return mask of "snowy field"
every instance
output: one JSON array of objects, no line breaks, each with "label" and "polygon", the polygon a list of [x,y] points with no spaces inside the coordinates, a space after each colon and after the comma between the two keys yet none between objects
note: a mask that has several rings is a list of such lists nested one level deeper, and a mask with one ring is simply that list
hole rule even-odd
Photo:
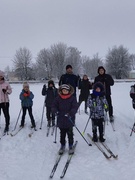
[{"label": "snowy field", "polygon": [[[75,153],[72,159],[68,169],[64,178],[66,180],[130,180],[135,178],[135,136],[134,132],[130,138],[131,128],[134,122],[135,116],[134,111],[132,107],[131,99],[129,95],[130,87],[133,83],[129,82],[125,83],[116,83],[112,88],[112,96],[114,109],[115,123],[115,131],[113,131],[110,123],[106,125],[105,134],[106,142],[107,144],[115,154],[118,154],[118,160],[112,158],[107,160],[94,144],[89,147],[74,127],[75,140],[78,140],[78,142]],[[59,130],[57,136],[57,144],[54,143],[54,136],[49,135],[49,137],[46,137],[46,126],[47,126],[45,113],[43,123],[42,130],[39,129],[40,125],[43,107],[44,98],[41,94],[41,91],[43,84],[31,84],[30,87],[31,91],[35,94],[33,109],[33,112],[37,126],[38,131],[34,133],[31,139],[28,135],[30,131],[30,127],[31,123],[28,115],[26,117],[26,124],[25,128],[16,135],[17,136],[12,137],[8,135],[4,137],[0,140],[0,180],[48,180],[53,166],[56,158],[57,152],[60,146],[59,139]],[[21,107],[20,104],[19,95],[22,89],[22,84],[11,84],[13,92],[10,96],[10,114],[11,118],[10,133],[14,127]],[[89,116],[84,113],[84,103],[82,103],[80,109],[80,113],[81,114],[77,113],[76,118],[76,125],[81,132],[83,132],[85,126]],[[67,153],[65,153],[62,158],[54,175],[53,179],[56,180],[60,179],[60,176],[67,158]],[[91,133],[91,121],[88,125],[84,136],[88,141],[87,132]],[[1,126],[1,131],[3,131],[5,124],[3,115],[2,113],[0,122]],[[20,117],[18,125],[19,126],[21,118]]]}]

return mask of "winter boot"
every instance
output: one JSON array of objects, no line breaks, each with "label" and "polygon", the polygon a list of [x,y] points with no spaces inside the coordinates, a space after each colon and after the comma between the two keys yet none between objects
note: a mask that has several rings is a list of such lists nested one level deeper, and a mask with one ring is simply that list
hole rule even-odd
[{"label": "winter boot", "polygon": [[110,122],[114,122],[114,117],[112,116],[110,116]]},{"label": "winter boot", "polygon": [[6,125],[4,130],[4,134],[5,133],[9,131],[9,127],[10,126]]},{"label": "winter boot", "polygon": [[103,136],[104,135],[100,135],[99,140],[101,141],[99,142],[104,142],[105,140]]},{"label": "winter boot", "polygon": [[65,149],[65,145],[61,145],[61,147],[59,151],[59,155],[62,155],[64,153]]},{"label": "winter boot", "polygon": [[97,134],[94,133],[93,136],[92,141],[97,142],[98,142]]},{"label": "winter boot", "polygon": [[24,127],[24,121],[21,121],[21,123],[20,127]]},{"label": "winter boot", "polygon": [[74,154],[74,150],[73,145],[69,145],[69,154]]}]

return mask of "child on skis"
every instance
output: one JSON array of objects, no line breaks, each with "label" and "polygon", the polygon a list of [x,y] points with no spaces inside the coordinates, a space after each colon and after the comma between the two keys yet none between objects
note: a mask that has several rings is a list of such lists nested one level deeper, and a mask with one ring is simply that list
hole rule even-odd
[{"label": "child on skis", "polygon": [[32,112],[33,101],[32,100],[34,97],[33,93],[31,92],[29,88],[29,84],[26,82],[23,83],[23,88],[21,94],[20,92],[20,97],[22,109],[23,115],[22,113],[22,118],[20,127],[24,127],[26,113],[27,109],[31,120],[31,122],[32,126],[30,126],[36,130],[36,126],[34,118]]},{"label": "child on skis", "polygon": [[60,139],[61,147],[59,153],[60,154],[62,154],[64,152],[66,143],[65,138],[67,133],[68,138],[69,150],[70,155],[71,154],[74,153],[73,150],[73,145],[74,141],[73,134],[73,128],[75,121],[75,115],[77,111],[78,107],[78,105],[75,97],[73,96],[74,90],[72,86],[65,84],[64,84],[60,86],[58,90],[58,96],[56,97],[52,106],[52,111],[55,113],[57,113],[57,125],[60,129]]},{"label": "child on skis", "polygon": [[93,93],[89,96],[88,101],[88,105],[90,109],[90,114],[92,121],[92,125],[93,139],[91,139],[95,142],[99,141],[98,140],[97,133],[97,125],[99,129],[99,140],[102,142],[106,141],[105,140],[103,136],[104,136],[103,124],[104,122],[104,109],[107,113],[108,109],[108,105],[107,101],[105,97],[104,91],[104,87],[103,87],[102,83],[98,82],[94,84],[93,89]]},{"label": "child on skis", "polygon": [[4,132],[7,133],[5,132],[9,131],[10,118],[9,111],[9,99],[8,94],[9,96],[12,92],[12,91],[11,87],[9,83],[5,81],[4,74],[4,72],[0,70],[0,113],[2,108],[2,110],[5,118],[5,127]]},{"label": "child on skis", "polygon": [[45,101],[46,111],[46,115],[48,123],[48,125],[46,126],[50,127],[52,123],[52,126],[56,125],[55,124],[55,113],[52,112],[51,107],[54,100],[57,95],[57,89],[54,84],[54,81],[53,80],[49,80],[48,83],[48,88],[46,88],[46,85],[43,86],[42,93],[43,96],[46,96]]}]

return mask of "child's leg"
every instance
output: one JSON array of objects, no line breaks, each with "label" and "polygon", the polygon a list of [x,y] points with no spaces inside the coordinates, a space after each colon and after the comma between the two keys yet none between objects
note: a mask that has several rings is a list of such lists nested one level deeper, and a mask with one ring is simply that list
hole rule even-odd
[{"label": "child's leg", "polygon": [[22,107],[22,115],[21,126],[24,126],[26,113],[27,108],[26,107]]},{"label": "child's leg", "polygon": [[74,137],[73,131],[73,127],[69,128],[67,130],[68,139],[69,143],[69,147],[72,147],[74,142],[74,140],[73,135]]},{"label": "child's leg", "polygon": [[52,114],[52,126],[56,125],[55,124],[55,114],[54,113],[50,113]]},{"label": "child's leg", "polygon": [[5,128],[8,132],[10,121],[9,108],[9,103],[2,103],[2,108],[5,119],[6,124]]},{"label": "child's leg", "polygon": [[102,137],[104,136],[103,127],[103,123],[104,119],[99,119],[98,125],[99,127],[99,138],[101,142],[104,142],[106,140]]},{"label": "child's leg", "polygon": [[96,119],[92,119],[92,125],[93,139],[91,139],[95,142],[99,141],[98,140],[97,135],[97,120]]},{"label": "child's leg", "polygon": [[60,142],[62,146],[66,146],[65,145],[66,141],[65,143],[66,133],[66,129],[60,128]]},{"label": "child's leg", "polygon": [[34,118],[32,112],[32,107],[30,107],[32,106],[28,107],[28,110],[31,121],[33,128],[35,128],[36,127]]},{"label": "child's leg", "polygon": [[46,107],[46,115],[48,123],[48,126],[51,126],[51,116],[50,118],[51,112],[51,107]]}]

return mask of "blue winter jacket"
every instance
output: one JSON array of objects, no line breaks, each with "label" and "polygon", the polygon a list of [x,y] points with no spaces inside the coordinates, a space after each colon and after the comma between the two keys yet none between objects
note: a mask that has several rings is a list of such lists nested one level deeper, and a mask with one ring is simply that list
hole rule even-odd
[{"label": "blue winter jacket", "polygon": [[33,93],[30,91],[30,95],[28,97],[24,97],[23,94],[27,92],[23,89],[21,93],[20,94],[20,98],[22,107],[29,107],[33,105],[33,101],[32,100],[34,97]]}]

